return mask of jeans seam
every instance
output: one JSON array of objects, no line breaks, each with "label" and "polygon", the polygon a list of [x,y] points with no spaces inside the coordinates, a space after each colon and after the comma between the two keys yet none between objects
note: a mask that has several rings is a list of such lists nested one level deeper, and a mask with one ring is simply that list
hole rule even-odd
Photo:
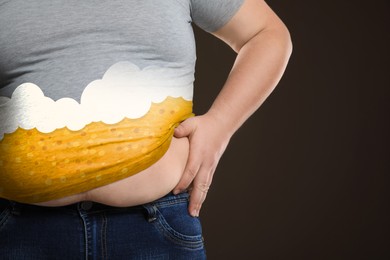
[{"label": "jeans seam", "polygon": [[106,237],[107,233],[107,218],[105,213],[103,213],[102,218],[101,236],[101,240],[102,256],[102,260],[107,259],[107,241]]},{"label": "jeans seam", "polygon": [[11,214],[11,211],[9,207],[7,208],[3,211],[1,215],[2,215],[0,221],[0,232],[3,229],[8,221]]},{"label": "jeans seam", "polygon": [[189,196],[187,193],[184,193],[180,194],[175,196],[177,197],[173,198],[168,198],[164,199],[164,198],[157,201],[150,203],[162,208],[167,207],[189,201]]},{"label": "jeans seam", "polygon": [[153,223],[160,232],[168,239],[175,244],[178,245],[185,247],[188,249],[193,250],[198,250],[202,248],[203,248],[203,239],[202,235],[190,236],[185,235],[181,234],[174,230],[164,221],[159,218],[158,221],[154,222]]},{"label": "jeans seam", "polygon": [[90,231],[90,224],[87,218],[87,215],[85,214],[79,209],[79,214],[82,220],[84,227],[84,238],[85,248],[84,246],[85,252],[85,259],[88,260],[89,258],[90,248],[89,243],[91,242]]},{"label": "jeans seam", "polygon": [[158,207],[163,208],[175,205],[180,204],[184,202],[187,202],[187,199],[185,198],[181,198],[173,200],[169,201],[165,201],[152,203]]}]

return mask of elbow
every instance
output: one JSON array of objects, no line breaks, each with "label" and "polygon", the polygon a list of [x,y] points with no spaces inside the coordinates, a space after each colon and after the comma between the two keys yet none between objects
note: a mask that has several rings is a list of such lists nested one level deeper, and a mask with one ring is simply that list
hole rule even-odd
[{"label": "elbow", "polygon": [[288,57],[288,58],[292,55],[293,47],[292,38],[290,32],[287,27],[283,24],[283,34],[284,44],[284,48]]},{"label": "elbow", "polygon": [[293,48],[292,38],[290,32],[286,26],[283,22],[279,20],[279,22],[275,24],[271,27],[267,29],[269,34],[274,36],[273,37],[271,36],[273,39],[272,43],[274,46],[280,53],[282,55],[288,60],[292,54]]},{"label": "elbow", "polygon": [[274,35],[272,43],[279,54],[282,59],[287,63],[289,60],[291,56],[293,51],[293,47],[292,38],[290,32],[286,26],[285,27],[284,23],[280,22],[277,26],[271,29],[270,28],[270,33]]}]

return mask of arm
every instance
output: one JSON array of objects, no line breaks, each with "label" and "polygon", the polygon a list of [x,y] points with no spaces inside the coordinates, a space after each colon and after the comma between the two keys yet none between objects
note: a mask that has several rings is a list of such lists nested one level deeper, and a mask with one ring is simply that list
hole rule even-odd
[{"label": "arm", "polygon": [[173,193],[178,193],[192,185],[189,210],[191,215],[198,216],[201,206],[205,199],[212,180],[213,175],[219,160],[226,148],[231,137],[237,130],[260,106],[273,90],[281,78],[291,54],[292,48],[289,32],[283,23],[263,0],[246,0],[240,9],[230,21],[219,30],[212,34],[226,43],[238,53],[234,64],[225,84],[209,110],[206,114],[188,119],[181,124],[175,131],[175,137],[188,137],[190,141],[190,155],[182,178]]}]

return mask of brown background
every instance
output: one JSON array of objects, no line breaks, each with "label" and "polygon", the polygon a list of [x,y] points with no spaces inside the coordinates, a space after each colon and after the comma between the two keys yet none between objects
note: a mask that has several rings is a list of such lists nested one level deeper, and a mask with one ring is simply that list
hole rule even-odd
[{"label": "brown background", "polygon": [[[389,124],[390,86],[389,82],[390,14],[389,1],[325,1],[299,0],[291,1],[271,0],[267,2],[287,25],[293,38],[294,50],[287,70],[279,85],[258,111],[254,114],[234,136],[217,169],[213,184],[201,213],[207,252],[210,259],[390,259],[389,197],[390,152]],[[235,56],[226,45],[205,32],[196,29],[198,53],[195,94],[195,113],[200,114],[205,113],[225,80]]]}]

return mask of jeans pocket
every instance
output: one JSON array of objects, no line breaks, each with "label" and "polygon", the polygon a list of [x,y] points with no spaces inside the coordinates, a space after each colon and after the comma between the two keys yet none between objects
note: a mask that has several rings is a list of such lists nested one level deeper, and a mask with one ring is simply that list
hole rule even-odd
[{"label": "jeans pocket", "polygon": [[169,240],[176,245],[186,249],[195,250],[202,249],[204,245],[203,242],[202,229],[200,219],[196,217],[192,217],[188,212],[188,199],[182,199],[167,201],[160,203],[152,203],[145,206],[148,211],[152,221],[151,222],[165,238]]}]

